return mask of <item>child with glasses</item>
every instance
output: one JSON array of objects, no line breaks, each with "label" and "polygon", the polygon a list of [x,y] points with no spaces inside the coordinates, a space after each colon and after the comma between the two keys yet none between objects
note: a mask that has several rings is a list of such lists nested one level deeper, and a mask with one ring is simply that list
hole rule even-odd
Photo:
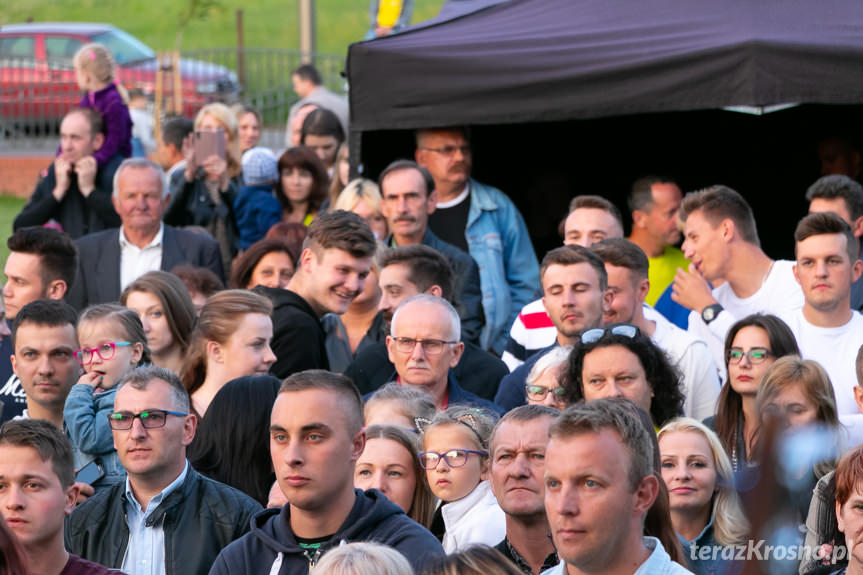
[{"label": "child with glasses", "polygon": [[445,551],[450,554],[473,544],[497,545],[505,536],[505,516],[492,492],[488,478],[488,441],[494,426],[496,417],[485,410],[454,405],[438,413],[422,430],[423,451],[419,454],[421,466],[426,470],[426,477],[432,492],[441,501],[432,521],[431,531],[441,539]]},{"label": "child with glasses", "polygon": [[125,474],[113,444],[113,437],[108,417],[113,410],[116,386],[122,377],[140,365],[151,362],[146,336],[141,321],[133,310],[114,304],[98,304],[85,309],[79,320],[77,329],[80,348],[75,355],[85,372],[70,391],[64,407],[64,426],[74,449],[76,471],[90,464],[96,469],[87,477],[97,492],[123,479]]}]

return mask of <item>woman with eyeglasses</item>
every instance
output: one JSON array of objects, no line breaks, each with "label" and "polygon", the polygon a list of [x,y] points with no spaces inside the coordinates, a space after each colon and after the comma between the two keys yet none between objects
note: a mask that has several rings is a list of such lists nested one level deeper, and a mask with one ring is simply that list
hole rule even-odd
[{"label": "woman with eyeglasses", "polygon": [[211,402],[217,393],[227,382],[242,376],[268,373],[276,358],[270,346],[273,335],[272,312],[272,302],[266,297],[244,290],[227,290],[218,293],[209,298],[202,309],[180,377],[190,395],[192,410],[199,418],[203,418]]},{"label": "woman with eyeglasses", "polygon": [[756,405],[756,395],[764,373],[776,359],[788,355],[799,355],[799,350],[793,334],[788,326],[776,316],[764,314],[753,314],[738,321],[730,329],[725,340],[725,354],[728,380],[722,387],[717,403],[717,414],[703,422],[715,431],[730,458],[741,488],[747,488],[749,473],[743,473],[753,458],[755,441],[759,423],[758,411]]},{"label": "woman with eyeglasses", "polygon": [[527,403],[531,405],[543,405],[561,410],[567,405],[564,399],[565,389],[560,383],[565,374],[568,360],[572,347],[568,346],[560,346],[553,349],[541,357],[531,369],[526,379],[525,387]]},{"label": "woman with eyeglasses", "polygon": [[567,404],[609,397],[625,397],[651,415],[655,428],[660,427],[670,420],[681,415],[684,397],[680,389],[679,374],[664,352],[635,326],[624,324],[617,324],[612,326],[587,330],[583,333],[570,354],[564,381],[564,398]]}]

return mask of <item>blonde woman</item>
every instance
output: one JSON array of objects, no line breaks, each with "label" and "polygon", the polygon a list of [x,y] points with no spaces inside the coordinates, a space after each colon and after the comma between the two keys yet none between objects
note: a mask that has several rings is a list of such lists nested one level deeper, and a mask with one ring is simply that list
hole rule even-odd
[{"label": "blonde woman", "polygon": [[335,201],[333,209],[350,211],[355,213],[366,220],[378,240],[382,241],[388,234],[387,222],[381,211],[382,199],[379,186],[370,180],[361,178],[357,178],[348,183]]},{"label": "blonde woman", "polygon": [[[658,433],[662,476],[668,488],[672,523],[690,563],[689,567],[697,575],[705,575],[709,573],[727,573],[732,566],[727,554],[713,553],[713,547],[731,547],[742,543],[746,538],[749,526],[734,484],[734,475],[730,461],[717,435],[703,424],[691,418],[676,418],[665,424]],[[711,547],[710,554],[700,554],[698,548]]]},{"label": "blonde woman", "polygon": [[414,572],[410,564],[402,554],[391,547],[379,543],[369,542],[355,542],[341,545],[326,553],[316,565],[310,570],[310,575],[413,575]]},{"label": "blonde woman", "polygon": [[[185,171],[175,171],[170,183],[172,201],[164,217],[165,223],[175,226],[202,226],[218,241],[221,249],[224,269],[230,269],[230,263],[237,252],[237,232],[233,206],[241,180],[241,161],[237,119],[228,107],[220,103],[213,103],[202,107],[195,118],[194,131],[183,141],[183,152],[186,163]],[[224,139],[224,157],[218,154],[212,154],[205,158],[196,157],[195,142],[199,133],[220,133]]]}]

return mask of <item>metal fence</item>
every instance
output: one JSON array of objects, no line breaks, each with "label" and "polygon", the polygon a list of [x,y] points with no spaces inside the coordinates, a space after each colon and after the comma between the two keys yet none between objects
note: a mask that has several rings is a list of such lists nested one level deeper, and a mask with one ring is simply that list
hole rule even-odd
[{"label": "metal fence", "polygon": [[[307,60],[300,51],[253,48],[185,51],[177,55],[162,53],[156,58],[120,63],[116,79],[128,90],[141,89],[148,99],[150,112],[162,118],[176,112],[192,118],[201,106],[213,101],[232,103],[241,101],[258,109],[262,115],[265,135],[283,134],[289,108],[298,98],[292,87],[291,72]],[[45,147],[48,139],[56,146],[60,121],[69,109],[77,105],[82,96],[75,79],[75,74],[70,57],[41,60],[30,57],[0,56],[0,152],[25,146]],[[336,93],[345,94],[347,86],[342,74],[344,57],[318,53],[313,61],[327,87]]]}]

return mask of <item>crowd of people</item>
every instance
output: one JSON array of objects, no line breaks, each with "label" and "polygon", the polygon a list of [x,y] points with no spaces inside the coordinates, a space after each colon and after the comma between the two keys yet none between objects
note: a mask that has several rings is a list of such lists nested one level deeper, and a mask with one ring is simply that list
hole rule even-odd
[{"label": "crowd of people", "polygon": [[754,564],[773,573],[863,574],[863,304],[862,291],[863,188],[852,171],[825,174],[806,191],[809,209],[795,228],[793,260],[775,260],[761,249],[755,216],[742,194],[722,184],[686,193],[670,178],[649,176],[635,180],[628,198],[631,219],[601,195],[577,195],[561,218],[562,245],[537,258],[524,220],[506,193],[473,179],[470,131],[457,127],[418,130],[414,158],[394,158],[375,181],[348,178],[345,101],[324,89],[314,68],[302,65],[293,76],[300,100],[287,118],[287,149],[279,155],[259,145],[261,117],[252,108],[208,104],[193,119],[173,118],[165,123],[151,159],[133,156],[131,115],[113,80],[110,51],[87,44],[74,59],[85,99],[62,120],[60,150],[13,226],[5,269],[5,322],[0,322],[0,575],[179,574],[655,574],[738,575]]}]

